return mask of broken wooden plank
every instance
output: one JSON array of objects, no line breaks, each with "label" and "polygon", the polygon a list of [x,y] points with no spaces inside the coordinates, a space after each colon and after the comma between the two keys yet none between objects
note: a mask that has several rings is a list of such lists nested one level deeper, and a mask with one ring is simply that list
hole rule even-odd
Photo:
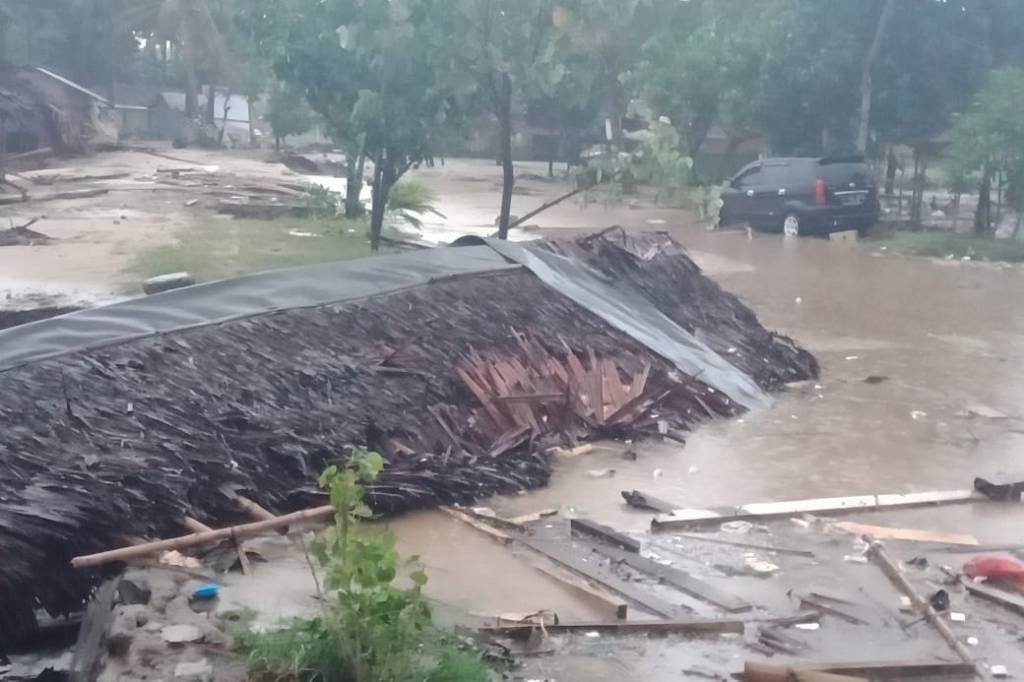
[{"label": "broken wooden plank", "polygon": [[101,585],[89,603],[76,642],[70,668],[69,678],[73,682],[93,682],[100,673],[101,660],[105,651],[105,645],[113,618],[113,607],[121,577],[116,577],[108,580]]},{"label": "broken wooden plank", "polygon": [[1019,595],[1004,591],[993,587],[983,582],[975,582],[967,578],[962,578],[961,582],[970,594],[996,603],[1021,615],[1024,615],[1024,599]]},{"label": "broken wooden plank", "polygon": [[639,541],[615,530],[608,526],[585,519],[575,518],[570,520],[570,529],[575,532],[597,538],[607,544],[630,552],[639,553],[642,545]]},{"label": "broken wooden plank", "polygon": [[38,203],[59,200],[66,200],[90,198],[107,194],[111,190],[104,188],[94,188],[92,189],[71,190],[62,192],[57,192],[46,194],[35,194],[31,195],[26,198],[20,196],[14,199],[7,197],[0,198],[0,204],[4,204],[19,203],[23,201],[27,201],[31,203]]},{"label": "broken wooden plank", "polygon": [[625,600],[554,564],[547,565],[542,563],[535,563],[534,568],[566,586],[579,592],[609,608],[617,619],[624,619],[628,617],[628,604]]},{"label": "broken wooden plank", "polygon": [[748,661],[745,665],[742,679],[746,682],[867,682],[867,678],[863,677],[836,674],[817,670],[803,670],[791,667]]},{"label": "broken wooden plank", "polygon": [[986,501],[985,497],[971,489],[919,493],[866,495],[781,502],[756,503],[732,507],[721,507],[701,509],[677,509],[668,514],[657,516],[652,521],[652,531],[664,530],[699,526],[703,524],[718,523],[737,520],[751,520],[786,517],[808,513],[817,514],[841,513],[856,510],[861,511]]},{"label": "broken wooden plank", "polygon": [[663,565],[641,556],[612,547],[602,546],[592,549],[618,563],[622,563],[635,569],[679,590],[685,594],[733,613],[752,610],[752,605],[739,597],[725,592],[675,567]]},{"label": "broken wooden plank", "polygon": [[[745,627],[743,621],[733,620],[662,620],[658,621],[632,621],[616,623],[567,622],[543,626],[544,631],[555,634],[585,632],[595,632],[620,635],[631,634],[688,634],[711,633],[729,633],[742,634]],[[501,635],[521,639],[527,638],[533,630],[541,626],[526,624],[502,625],[484,626],[478,629],[482,634]]]},{"label": "broken wooden plank", "polygon": [[224,528],[167,539],[143,543],[93,554],[76,556],[71,561],[72,566],[79,568],[98,565],[142,557],[169,550],[181,549],[208,544],[235,537],[247,537],[257,535],[299,522],[321,521],[332,517],[336,511],[333,506],[327,505],[277,517],[273,520],[263,521]]},{"label": "broken wooden plank", "polygon": [[850,522],[838,522],[831,524],[836,528],[855,535],[868,535],[879,540],[903,540],[921,542],[932,542],[950,545],[965,545],[976,546],[980,543],[974,536],[967,534],[935,532],[925,530],[880,526]]},{"label": "broken wooden plank", "polygon": [[545,518],[556,515],[560,512],[557,508],[550,508],[509,518],[506,520],[517,525],[522,526],[539,521]]},{"label": "broken wooden plank", "polygon": [[745,542],[689,533],[676,533],[673,537],[683,538],[696,541],[742,548],[759,550],[765,552],[814,558],[815,554],[811,551],[785,547],[756,543]]},{"label": "broken wooden plank", "polygon": [[501,543],[506,545],[512,542],[512,536],[488,524],[461,510],[451,507],[446,506],[438,508],[443,512],[464,523],[474,528],[484,534]]},{"label": "broken wooden plank", "polygon": [[636,490],[629,491],[623,490],[621,494],[623,498],[629,506],[646,511],[653,511],[666,514],[670,514],[679,507],[670,502],[665,501],[646,493]]},{"label": "broken wooden plank", "polygon": [[794,594],[800,602],[803,605],[853,624],[864,625],[869,624],[864,619],[857,617],[829,604],[824,600],[811,595]]},{"label": "broken wooden plank", "polygon": [[919,677],[956,676],[973,675],[975,670],[971,665],[960,662],[928,661],[905,661],[849,662],[807,663],[793,667],[797,670],[804,671],[815,670],[844,675],[862,676],[872,680],[903,680]]},{"label": "broken wooden plank", "polygon": [[520,540],[522,545],[546,557],[592,582],[601,586],[652,613],[667,618],[676,618],[682,610],[678,607],[665,602],[610,574],[602,575],[594,565],[574,555],[570,549],[551,543],[524,538]]}]

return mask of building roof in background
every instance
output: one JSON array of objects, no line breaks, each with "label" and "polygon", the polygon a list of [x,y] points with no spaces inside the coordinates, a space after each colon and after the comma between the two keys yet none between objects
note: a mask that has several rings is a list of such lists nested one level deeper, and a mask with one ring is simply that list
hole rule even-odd
[{"label": "building roof in background", "polygon": [[62,76],[40,66],[29,67],[29,68],[50,78],[95,100],[105,104],[109,104],[108,100],[104,97]]}]

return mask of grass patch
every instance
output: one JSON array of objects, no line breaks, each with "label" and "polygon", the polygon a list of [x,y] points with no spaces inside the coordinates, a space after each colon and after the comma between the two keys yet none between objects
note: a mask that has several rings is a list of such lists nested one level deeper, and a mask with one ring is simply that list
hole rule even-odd
[{"label": "grass patch", "polygon": [[982,238],[964,234],[955,234],[944,232],[928,231],[926,232],[898,232],[890,239],[883,243],[893,251],[910,255],[937,258],[947,258],[951,256],[957,259],[968,257],[979,260],[1003,262],[1024,262],[1024,240]]},{"label": "grass patch", "polygon": [[[138,253],[129,267],[131,273],[143,278],[176,272],[188,271],[199,281],[208,281],[279,268],[346,260],[368,256],[371,252],[367,235],[367,226],[365,221],[292,219],[270,221],[211,219],[191,223],[180,232],[175,243],[155,246]],[[294,233],[311,234],[316,236],[296,236]]]}]

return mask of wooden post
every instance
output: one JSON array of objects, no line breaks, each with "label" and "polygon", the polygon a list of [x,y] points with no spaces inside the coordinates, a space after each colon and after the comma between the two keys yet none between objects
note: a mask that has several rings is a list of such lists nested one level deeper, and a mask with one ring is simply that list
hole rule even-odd
[{"label": "wooden post", "polygon": [[301,522],[321,521],[332,517],[336,511],[333,506],[327,505],[281,516],[274,519],[220,529],[134,545],[89,555],[76,556],[71,560],[71,564],[76,567],[93,566],[145,556],[165,551],[193,547],[228,539],[250,537],[293,524]]},{"label": "wooden post", "polygon": [[882,544],[870,536],[863,537],[869,544],[868,554],[879,566],[896,587],[909,599],[916,610],[925,618],[961,659],[966,663],[974,666],[977,675],[984,680],[991,679],[986,669],[977,663],[962,642],[960,642],[946,621],[942,619],[930,604],[916,592],[905,575],[893,561],[887,555]]}]

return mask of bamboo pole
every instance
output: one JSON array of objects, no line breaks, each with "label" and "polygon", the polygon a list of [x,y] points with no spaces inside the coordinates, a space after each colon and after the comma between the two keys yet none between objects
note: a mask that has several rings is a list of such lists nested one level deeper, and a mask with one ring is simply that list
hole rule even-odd
[{"label": "bamboo pole", "polygon": [[882,543],[867,535],[863,539],[869,543],[869,556],[875,561],[890,580],[911,602],[914,607],[932,626],[961,659],[965,663],[972,665],[975,669],[977,676],[983,680],[991,679],[987,670],[976,661],[966,647],[956,636],[948,624],[923,597],[918,594],[902,571],[888,556],[884,550]]},{"label": "bamboo pole", "polygon": [[297,523],[323,520],[331,517],[335,512],[333,506],[327,505],[277,517],[273,519],[188,535],[129,546],[93,554],[74,557],[71,561],[72,566],[79,567],[93,566],[145,556],[164,551],[188,548],[228,539],[238,539],[258,535],[271,530]]}]

